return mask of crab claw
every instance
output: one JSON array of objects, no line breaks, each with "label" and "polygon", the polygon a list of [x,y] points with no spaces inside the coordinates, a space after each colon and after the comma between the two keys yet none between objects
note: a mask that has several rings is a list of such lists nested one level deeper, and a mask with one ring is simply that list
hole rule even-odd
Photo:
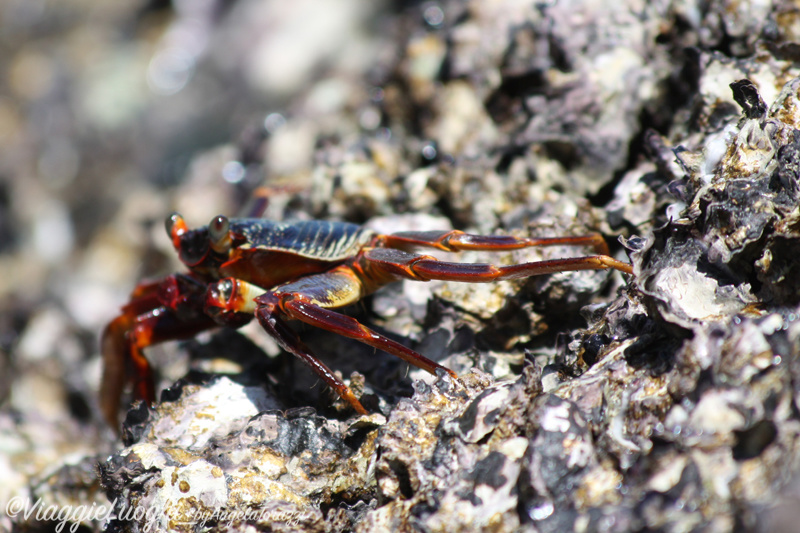
[{"label": "crab claw", "polygon": [[264,293],[264,290],[256,286],[234,278],[225,278],[208,286],[205,302],[205,312],[221,325],[234,326],[250,320],[254,315],[256,307],[254,299]]}]

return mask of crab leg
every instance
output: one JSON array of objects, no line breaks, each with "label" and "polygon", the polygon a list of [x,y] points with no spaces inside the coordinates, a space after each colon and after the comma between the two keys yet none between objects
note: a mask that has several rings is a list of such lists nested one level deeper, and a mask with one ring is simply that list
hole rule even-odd
[{"label": "crab leg", "polygon": [[497,266],[489,264],[469,264],[440,261],[431,256],[416,254],[389,248],[374,248],[366,251],[362,257],[360,266],[370,279],[380,280],[381,285],[397,279],[408,279],[420,281],[443,280],[475,283],[522,278],[564,271],[597,270],[612,268],[631,274],[631,266],[606,255],[589,256],[541,261],[504,266]]},{"label": "crab leg", "polygon": [[[152,371],[142,349],[165,341],[189,338],[215,325],[213,319],[193,310],[197,303],[202,312],[202,300],[197,301],[198,297],[205,294],[201,285],[187,276],[173,275],[156,282],[142,283],[134,289],[130,303],[123,307],[122,313],[104,329],[101,340],[101,348],[103,359],[103,373],[100,386],[101,409],[108,423],[114,428],[118,428],[118,414],[122,393],[127,383],[133,383],[134,398],[150,402],[155,401],[155,395]],[[127,374],[130,366],[133,375]]]},{"label": "crab leg", "polygon": [[579,246],[591,246],[597,254],[605,255],[609,254],[607,243],[600,234],[547,238],[523,238],[506,235],[495,235],[491,236],[468,234],[458,230],[448,231],[409,231],[380,236],[379,241],[385,248],[397,248],[405,250],[418,247],[427,247],[452,252],[468,250],[495,251],[510,250],[536,246],[552,246],[556,245]]},{"label": "crab leg", "polygon": [[[363,414],[367,413],[349,388],[324,365],[286,324],[282,317],[292,318],[361,342],[399,357],[407,362],[434,374],[440,369],[455,377],[453,372],[403,345],[384,336],[359,323],[356,319],[330,310],[356,302],[366,294],[359,275],[348,265],[341,265],[328,272],[309,276],[273,289],[255,299],[257,307],[255,314],[263,328],[279,342],[283,348],[297,356],[312,368],[320,377],[358,412]],[[253,292],[251,285],[241,280],[229,279],[235,286],[234,294],[230,299],[229,311],[242,311],[249,303],[235,295]]]},{"label": "crab leg", "polygon": [[361,404],[349,387],[342,382],[323,362],[318,359],[302,341],[297,333],[289,327],[281,317],[279,311],[276,310],[277,306],[266,305],[258,311],[257,316],[263,328],[286,350],[294,354],[306,364],[329,386],[342,398],[346,401],[360,414],[367,414],[366,410]]}]

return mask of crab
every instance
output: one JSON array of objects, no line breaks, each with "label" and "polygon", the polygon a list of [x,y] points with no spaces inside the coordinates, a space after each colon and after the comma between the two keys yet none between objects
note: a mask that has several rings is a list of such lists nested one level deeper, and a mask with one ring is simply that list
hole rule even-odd
[{"label": "crab", "polygon": [[[264,330],[285,350],[297,356],[359,414],[368,414],[352,390],[312,353],[286,320],[294,319],[356,340],[389,353],[431,373],[444,372],[456,378],[454,372],[334,309],[353,304],[386,284],[401,280],[442,280],[476,283],[519,278],[564,271],[615,269],[631,275],[632,266],[610,256],[606,242],[599,234],[545,238],[523,238],[503,235],[483,236],[457,231],[409,231],[383,235],[354,224],[328,221],[276,222],[261,218],[230,218],[217,216],[206,226],[190,230],[179,213],[168,216],[165,229],[187,271],[137,285],[120,315],[110,322],[102,334],[103,375],[100,396],[105,418],[116,429],[123,388],[132,382],[134,398],[152,403],[155,399],[153,373],[143,350],[157,343],[190,338],[202,331],[219,326],[238,328],[256,318]],[[498,251],[552,245],[591,246],[597,255],[541,261],[503,266],[447,262],[413,251],[422,247],[451,252],[470,250]]]}]

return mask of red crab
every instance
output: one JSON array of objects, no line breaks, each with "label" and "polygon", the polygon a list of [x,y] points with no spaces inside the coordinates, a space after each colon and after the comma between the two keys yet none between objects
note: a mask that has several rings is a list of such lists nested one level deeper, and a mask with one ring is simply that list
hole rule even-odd
[{"label": "red crab", "polygon": [[[255,316],[263,328],[286,350],[298,356],[361,415],[367,412],[349,388],[305,346],[297,333],[286,324],[290,318],[349,337],[392,354],[433,374],[438,368],[456,377],[453,372],[412,350],[364,326],[355,319],[332,310],[352,304],[386,284],[403,279],[426,281],[435,279],[476,283],[519,278],[554,272],[614,268],[630,275],[632,267],[609,256],[607,246],[601,235],[533,239],[508,236],[479,236],[456,231],[412,231],[383,235],[350,223],[317,221],[283,223],[257,218],[230,219],[217,215],[208,226],[190,230],[178,213],[167,218],[166,229],[180,258],[190,271],[137,285],[122,313],[104,329],[101,342],[104,366],[100,395],[105,417],[116,428],[122,390],[127,382],[133,382],[135,398],[151,402],[155,399],[152,371],[142,349],[157,343],[188,338],[213,326],[241,327]],[[454,252],[465,250],[506,250],[549,245],[589,245],[599,255],[543,261],[506,266],[444,262],[411,250],[422,247]]]}]

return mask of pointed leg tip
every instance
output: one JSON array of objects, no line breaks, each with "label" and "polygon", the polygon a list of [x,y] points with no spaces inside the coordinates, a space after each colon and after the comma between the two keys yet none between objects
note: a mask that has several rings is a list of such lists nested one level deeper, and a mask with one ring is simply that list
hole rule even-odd
[{"label": "pointed leg tip", "polygon": [[633,275],[633,266],[630,264],[618,261],[617,264],[613,265],[612,268],[616,268],[615,269],[620,271],[625,274],[632,275]]},{"label": "pointed leg tip", "polygon": [[361,415],[369,415],[369,413],[363,406],[358,399],[357,400],[351,392],[350,396],[344,398],[350,405],[357,414]]},{"label": "pointed leg tip", "polygon": [[352,391],[349,387],[344,386],[345,388],[341,390],[336,391],[342,399],[343,399],[360,415],[368,415],[369,413],[355,396]]}]

